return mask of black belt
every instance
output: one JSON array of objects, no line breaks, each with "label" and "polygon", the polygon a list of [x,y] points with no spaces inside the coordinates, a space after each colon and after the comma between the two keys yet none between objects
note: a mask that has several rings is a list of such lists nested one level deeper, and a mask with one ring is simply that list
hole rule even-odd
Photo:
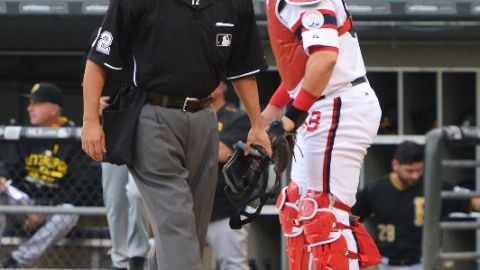
[{"label": "black belt", "polygon": [[[367,81],[367,80],[366,76],[362,76],[357,78],[351,82],[352,87],[356,86],[363,83]],[[321,100],[325,98],[326,97],[325,95],[321,95],[318,99],[319,100]]]},{"label": "black belt", "polygon": [[366,82],[367,80],[366,76],[362,76],[360,77],[359,77],[352,81],[351,84],[353,86],[355,86]]},{"label": "black belt", "polygon": [[395,266],[408,266],[420,263],[420,259],[418,258],[388,258],[388,265]]},{"label": "black belt", "polygon": [[200,99],[188,97],[182,97],[168,96],[153,92],[148,92],[148,98],[147,103],[152,105],[175,109],[179,109],[185,112],[189,112],[194,113],[203,109],[211,105],[213,100],[213,99],[210,95],[204,98]]}]

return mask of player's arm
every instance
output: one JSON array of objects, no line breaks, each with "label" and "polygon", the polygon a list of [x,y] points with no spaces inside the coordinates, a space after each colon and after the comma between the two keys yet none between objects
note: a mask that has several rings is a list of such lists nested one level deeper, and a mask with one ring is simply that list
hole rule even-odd
[{"label": "player's arm", "polygon": [[324,1],[315,6],[294,7],[290,15],[286,14],[285,19],[285,23],[293,33],[302,33],[296,35],[301,39],[304,50],[309,57],[306,64],[303,84],[291,106],[287,110],[282,120],[286,130],[292,130],[300,126],[304,121],[311,107],[323,93],[330,79],[338,57],[338,52],[339,42],[336,17],[335,8],[331,3]]},{"label": "player's arm", "polygon": [[108,96],[101,96],[100,99],[99,108],[98,110],[99,116],[102,116],[103,111],[109,104],[110,97]]},{"label": "player's arm", "polygon": [[82,135],[82,148],[93,160],[102,161],[102,156],[105,151],[105,144],[104,133],[99,120],[98,112],[101,93],[105,82],[106,72],[104,68],[94,62],[87,60],[83,82],[83,91],[84,109]]},{"label": "player's arm", "polygon": [[251,125],[251,129],[248,135],[247,142],[247,147],[246,152],[249,153],[249,146],[252,144],[258,144],[263,146],[269,155],[272,153],[271,148],[270,141],[262,123],[262,119],[260,111],[259,99],[256,80],[254,76],[248,76],[232,81],[234,88],[244,107],[246,112],[250,119]]},{"label": "player's arm", "polygon": [[0,193],[2,192],[6,193],[10,192],[8,190],[8,186],[6,177],[2,176],[0,176]]},{"label": "player's arm", "polygon": [[476,197],[477,198],[472,198],[471,201],[471,210],[476,212],[480,212],[480,198]]},{"label": "player's arm", "polygon": [[283,83],[281,83],[270,99],[269,103],[266,107],[262,112],[262,116],[264,121],[264,126],[267,126],[271,121],[277,120],[281,118],[283,114],[283,108],[292,100],[288,92],[288,91]]},{"label": "player's arm", "polygon": [[218,155],[218,159],[220,163],[226,163],[231,155],[233,154],[233,149],[228,146],[224,143],[220,141],[219,144]]},{"label": "player's arm", "polygon": [[372,213],[370,205],[370,200],[371,196],[375,196],[370,194],[368,188],[365,188],[357,193],[357,199],[356,203],[352,208],[352,214],[357,216],[361,218],[359,219],[362,221],[367,218],[371,216]]},{"label": "player's arm", "polygon": [[250,129],[250,122],[246,114],[239,111],[233,118],[229,123],[224,125],[222,130],[219,135],[219,163],[226,163],[234,151],[232,146],[239,141],[245,141],[247,138],[248,132]]},{"label": "player's arm", "polygon": [[307,62],[306,67],[306,71],[303,85],[302,89],[311,95],[318,99],[321,96],[329,81],[336,63],[338,55],[336,51],[327,50],[323,50],[313,50],[314,52],[310,56]]},{"label": "player's arm", "polygon": [[297,126],[302,123],[304,119],[300,121],[297,121],[299,115],[307,113],[310,108],[318,99],[322,94],[329,81],[336,63],[338,55],[337,51],[323,50],[318,50],[309,56],[306,66],[306,71],[303,85],[294,101],[284,117],[282,119],[285,129],[289,131],[294,129]]}]

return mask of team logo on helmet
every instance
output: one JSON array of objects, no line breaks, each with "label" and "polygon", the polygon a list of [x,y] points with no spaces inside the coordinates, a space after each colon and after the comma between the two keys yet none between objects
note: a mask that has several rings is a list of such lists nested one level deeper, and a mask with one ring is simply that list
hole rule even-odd
[{"label": "team logo on helmet", "polygon": [[315,29],[319,29],[324,23],[324,18],[322,14],[318,11],[306,11],[302,16],[302,25],[306,28],[310,30]]},{"label": "team logo on helmet", "polygon": [[33,94],[34,93],[40,88],[40,84],[38,83],[36,83],[32,88],[30,92]]}]

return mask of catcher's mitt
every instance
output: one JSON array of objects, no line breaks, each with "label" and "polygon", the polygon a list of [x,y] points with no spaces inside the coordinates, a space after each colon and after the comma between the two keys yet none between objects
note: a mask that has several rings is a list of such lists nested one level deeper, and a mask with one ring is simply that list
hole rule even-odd
[{"label": "catcher's mitt", "polygon": [[295,141],[294,134],[285,130],[283,124],[281,120],[276,120],[271,123],[269,128],[267,132],[269,136],[271,144],[272,152],[272,156],[271,158],[272,162],[275,166],[274,169],[278,177],[284,172],[287,167],[290,160],[293,154],[293,150]]}]

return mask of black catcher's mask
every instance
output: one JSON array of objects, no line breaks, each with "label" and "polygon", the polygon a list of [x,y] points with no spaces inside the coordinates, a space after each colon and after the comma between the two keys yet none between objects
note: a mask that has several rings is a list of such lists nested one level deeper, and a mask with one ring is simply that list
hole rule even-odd
[{"label": "black catcher's mask", "polygon": [[235,150],[233,155],[224,166],[223,171],[226,181],[225,192],[229,200],[235,208],[235,211],[230,218],[229,226],[233,229],[239,229],[244,225],[250,222],[260,214],[262,208],[269,198],[275,195],[279,184],[279,178],[273,169],[273,165],[269,157],[264,148],[258,145],[252,145],[252,150],[249,155],[244,155],[245,143],[239,141],[233,146]]}]

